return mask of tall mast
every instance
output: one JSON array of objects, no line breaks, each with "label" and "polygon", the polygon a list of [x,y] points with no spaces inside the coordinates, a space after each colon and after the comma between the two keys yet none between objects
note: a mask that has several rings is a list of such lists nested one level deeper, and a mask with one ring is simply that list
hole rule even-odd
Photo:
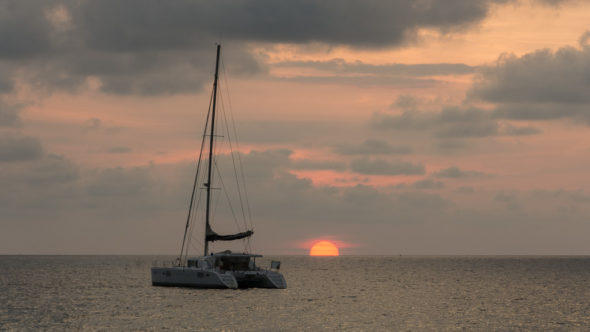
[{"label": "tall mast", "polygon": [[208,253],[208,246],[207,235],[210,229],[210,214],[211,192],[211,183],[212,175],[213,159],[214,137],[215,124],[215,120],[216,102],[218,86],[218,75],[220,55],[220,49],[221,45],[219,43],[217,46],[216,62],[213,89],[213,97],[210,128],[209,156],[208,165],[208,171],[206,187],[207,196],[206,199],[206,224],[205,228],[204,249],[204,255],[206,256]]}]

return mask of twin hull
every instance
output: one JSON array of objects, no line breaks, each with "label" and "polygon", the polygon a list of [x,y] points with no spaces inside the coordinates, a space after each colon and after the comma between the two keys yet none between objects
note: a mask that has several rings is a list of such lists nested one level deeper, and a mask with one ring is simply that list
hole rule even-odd
[{"label": "twin hull", "polygon": [[174,286],[204,288],[248,288],[252,287],[261,288],[286,288],[286,282],[282,274],[278,272],[267,270],[245,271],[226,271],[222,272],[215,270],[190,267],[152,267],[151,271],[152,277],[152,285],[159,286]]}]

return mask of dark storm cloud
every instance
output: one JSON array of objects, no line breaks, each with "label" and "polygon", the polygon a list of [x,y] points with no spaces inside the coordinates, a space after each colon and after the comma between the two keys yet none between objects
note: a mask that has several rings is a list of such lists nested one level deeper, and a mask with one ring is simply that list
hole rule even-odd
[{"label": "dark storm cloud", "polygon": [[344,155],[378,155],[401,154],[408,154],[412,153],[412,149],[407,146],[391,146],[388,142],[380,140],[372,139],[368,139],[358,145],[340,145],[334,148],[334,152]]},{"label": "dark storm cloud", "polygon": [[22,137],[0,136],[0,162],[17,162],[22,161],[37,160],[42,157],[44,152],[41,144],[38,139],[31,137]]},{"label": "dark storm cloud", "polygon": [[409,162],[397,161],[399,162],[390,162],[383,159],[378,159],[361,158],[353,160],[350,164],[351,170],[357,173],[371,175],[408,175],[425,174],[425,167],[421,164],[416,164]]},{"label": "dark storm cloud", "polygon": [[272,66],[285,67],[296,67],[309,68],[336,73],[349,74],[373,74],[386,75],[409,76],[423,76],[446,75],[461,75],[473,73],[475,68],[464,64],[456,63],[411,64],[391,64],[379,65],[367,64],[360,61],[352,62],[347,62],[342,59],[335,59],[328,61],[301,61],[283,62],[275,64]]},{"label": "dark storm cloud", "polygon": [[444,31],[453,30],[480,21],[486,16],[490,3],[503,1],[475,0],[449,0],[444,2],[432,0],[413,1],[409,0],[391,1],[366,0],[348,1],[329,0],[320,2],[311,0],[287,1],[259,0],[252,1],[240,0],[198,1],[126,1],[107,0],[82,2],[79,10],[83,15],[77,23],[83,25],[84,37],[92,45],[101,49],[122,51],[137,50],[169,49],[189,47],[207,36],[226,39],[253,41],[299,43],[316,42],[335,44],[371,46],[397,45],[403,42],[418,27],[430,27]]},{"label": "dark storm cloud", "polygon": [[505,55],[500,58],[496,66],[483,69],[480,81],[475,84],[472,91],[474,95],[491,102],[514,103],[530,102],[551,103],[586,103],[590,101],[590,48],[578,49],[567,47],[554,52],[550,50],[541,50],[518,57],[514,55]]},{"label": "dark storm cloud", "polygon": [[[470,97],[474,97],[498,104],[492,115],[497,118],[524,120],[542,120],[564,118],[580,119],[590,124],[590,48],[587,44],[587,32],[580,39],[580,48],[564,47],[554,52],[550,50],[540,50],[518,57],[514,55],[502,55],[495,66],[483,68],[480,76],[469,93]],[[522,128],[516,131],[511,131],[516,135],[524,133],[530,134],[536,131]]]},{"label": "dark storm cloud", "polygon": [[51,48],[50,31],[50,25],[45,16],[44,9],[50,4],[55,2],[51,1],[38,2],[32,1],[7,0],[0,2],[0,59],[18,59],[22,58],[35,57],[41,54],[48,53]]},{"label": "dark storm cloud", "polygon": [[[11,91],[14,72],[1,69],[10,61],[10,68],[21,68],[26,81],[37,87],[73,91],[84,85],[88,78],[97,78],[102,84],[100,88],[103,92],[119,94],[167,94],[191,92],[200,89],[211,77],[214,41],[221,41],[231,46],[228,55],[232,74],[250,74],[262,72],[266,70],[247,49],[246,43],[255,42],[308,43],[314,42],[332,45],[346,45],[354,47],[387,47],[398,46],[412,40],[418,28],[431,28],[444,33],[459,30],[477,23],[486,17],[491,4],[506,2],[499,0],[420,0],[382,1],[378,0],[324,1],[301,0],[297,1],[245,0],[194,1],[184,0],[161,1],[153,0],[116,1],[112,0],[95,1],[55,0],[39,2],[7,0],[0,3],[0,51],[1,91]],[[472,68],[459,64],[446,64],[376,67],[364,64],[345,65],[352,72],[385,70],[402,75],[422,75],[469,72]]]}]

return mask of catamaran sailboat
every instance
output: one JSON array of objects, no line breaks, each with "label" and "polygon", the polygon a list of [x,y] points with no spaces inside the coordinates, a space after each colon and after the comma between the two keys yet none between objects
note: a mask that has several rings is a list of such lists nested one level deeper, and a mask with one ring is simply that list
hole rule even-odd
[{"label": "catamaran sailboat", "polygon": [[[217,134],[216,133],[216,113],[219,85],[219,71],[221,46],[217,44],[217,52],[212,97],[205,127],[189,209],[180,255],[172,266],[159,266],[151,268],[152,285],[161,286],[176,286],[206,288],[247,288],[251,287],[270,288],[286,288],[286,282],[282,274],[278,271],[280,267],[280,262],[272,261],[270,269],[264,269],[256,266],[256,259],[263,256],[246,252],[238,253],[227,250],[214,253],[209,251],[209,243],[217,241],[235,241],[239,240],[248,241],[253,234],[253,230],[244,230],[235,234],[223,235],[217,233],[212,229],[213,209],[212,202],[214,189],[224,189],[213,187],[214,177],[214,170],[218,169],[214,151]],[[201,201],[204,188],[205,203],[203,256],[195,257],[189,257],[189,246],[196,217],[196,211]],[[208,142],[208,160],[202,160],[206,146]],[[202,179],[205,173],[200,169],[207,165],[206,179]],[[245,186],[238,186],[238,193],[245,192]],[[234,161],[234,172],[238,173]],[[226,187],[221,180],[221,187]],[[245,201],[240,198],[240,205]]]}]

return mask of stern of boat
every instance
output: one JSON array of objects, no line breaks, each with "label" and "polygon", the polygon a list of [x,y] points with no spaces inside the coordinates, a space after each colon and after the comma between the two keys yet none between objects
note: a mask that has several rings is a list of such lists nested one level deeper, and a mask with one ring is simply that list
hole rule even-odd
[{"label": "stern of boat", "polygon": [[269,270],[259,270],[257,271],[235,271],[234,275],[238,283],[238,288],[258,288],[281,289],[285,289],[287,286],[286,281],[282,274],[278,272]]},{"label": "stern of boat", "polygon": [[268,287],[266,288],[271,288],[284,289],[288,286],[284,277],[280,272],[274,271],[267,271],[266,276],[269,285],[272,285],[272,287]]}]

